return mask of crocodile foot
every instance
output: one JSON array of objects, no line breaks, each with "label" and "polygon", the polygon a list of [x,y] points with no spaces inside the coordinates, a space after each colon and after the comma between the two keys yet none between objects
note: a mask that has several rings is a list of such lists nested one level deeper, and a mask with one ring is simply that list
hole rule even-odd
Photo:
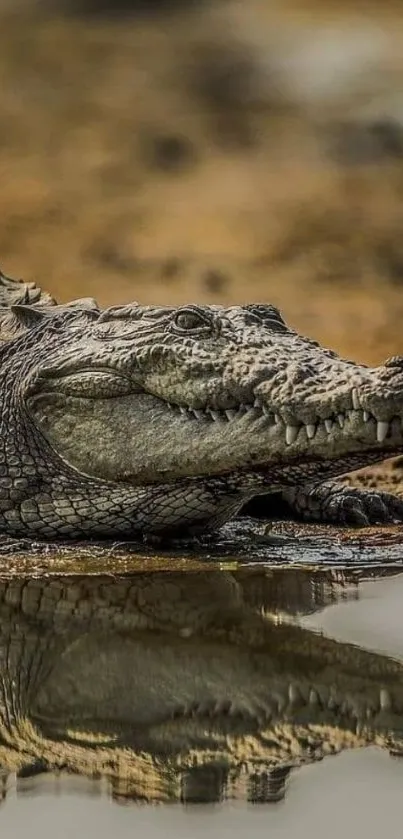
[{"label": "crocodile foot", "polygon": [[403,499],[386,492],[347,486],[335,481],[329,481],[319,484],[306,484],[300,487],[295,487],[284,490],[283,496],[294,512],[305,521],[325,522],[334,524],[367,526],[373,524],[382,524],[403,522]]}]

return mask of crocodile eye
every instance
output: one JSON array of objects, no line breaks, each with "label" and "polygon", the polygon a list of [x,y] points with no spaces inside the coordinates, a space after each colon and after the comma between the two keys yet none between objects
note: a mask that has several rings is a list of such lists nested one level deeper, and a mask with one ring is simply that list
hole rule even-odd
[{"label": "crocodile eye", "polygon": [[209,326],[209,323],[203,315],[194,309],[183,309],[176,314],[174,321],[175,326],[181,330],[189,332],[204,329]]}]

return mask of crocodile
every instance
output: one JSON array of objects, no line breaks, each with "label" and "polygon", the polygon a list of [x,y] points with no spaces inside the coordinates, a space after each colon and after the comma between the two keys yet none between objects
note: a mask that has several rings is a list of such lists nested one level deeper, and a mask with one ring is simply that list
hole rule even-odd
[{"label": "crocodile", "polygon": [[[265,582],[259,570],[255,587],[254,572],[233,573],[214,571],[198,573],[166,572],[125,575],[53,575],[49,577],[16,577],[0,580],[0,765],[5,773],[17,772],[21,785],[31,776],[61,771],[108,780],[117,798],[185,801],[229,795],[256,797],[259,790],[281,784],[290,770],[341,751],[375,745],[400,756],[403,752],[403,665],[397,660],[325,637],[295,624],[293,617],[285,614],[281,623],[274,620],[281,588],[270,571]],[[311,594],[301,594],[299,612],[305,612],[346,595],[340,576],[312,584]]]},{"label": "crocodile", "polygon": [[19,282],[0,275],[0,528],[5,534],[42,540],[187,536],[220,528],[257,495],[267,497],[267,518],[271,516],[271,498],[280,492],[295,513],[307,520],[363,524],[403,520],[403,500],[388,493],[349,487],[334,478],[402,451],[403,447],[403,357],[395,356],[375,369],[344,359],[288,327],[276,307],[265,303],[226,307],[217,305],[145,306],[133,303],[101,309],[92,298],[60,305],[33,284]]}]

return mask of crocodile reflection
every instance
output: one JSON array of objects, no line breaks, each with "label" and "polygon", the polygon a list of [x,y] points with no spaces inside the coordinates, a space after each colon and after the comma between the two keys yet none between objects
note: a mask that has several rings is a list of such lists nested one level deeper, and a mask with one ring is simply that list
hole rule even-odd
[{"label": "crocodile reflection", "polygon": [[280,574],[233,573],[216,571],[199,573],[160,573],[115,577],[66,577],[14,579],[0,582],[0,766],[4,773],[17,772],[17,784],[40,772],[64,770],[81,775],[109,779],[115,799],[205,801],[237,796],[253,801],[276,800],[283,795],[289,769],[345,749],[375,744],[398,753],[403,749],[403,666],[397,661],[322,637],[290,622],[273,622],[272,615],[280,609],[286,611],[290,583],[294,585],[295,601],[290,611],[311,611],[339,596],[356,596],[355,582],[341,584],[326,575],[304,589],[308,574],[287,572],[288,587]]}]

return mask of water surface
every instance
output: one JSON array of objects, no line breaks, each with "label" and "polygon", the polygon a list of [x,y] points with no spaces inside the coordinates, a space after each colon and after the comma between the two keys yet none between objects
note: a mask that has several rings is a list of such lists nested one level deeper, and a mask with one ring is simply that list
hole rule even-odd
[{"label": "water surface", "polygon": [[226,540],[215,557],[208,545],[196,555],[147,549],[123,555],[120,545],[109,551],[40,552],[23,556],[18,545],[4,559],[0,582],[0,756],[1,784],[0,829],[12,837],[67,836],[124,837],[147,830],[151,836],[243,836],[252,829],[255,836],[339,836],[345,831],[377,836],[382,828],[398,836],[403,773],[403,650],[402,616],[403,581],[398,534],[391,532],[381,545],[376,537],[360,552],[360,541],[326,542],[321,568],[312,558],[320,556],[326,534],[319,529],[303,551],[300,541],[251,547]]}]

